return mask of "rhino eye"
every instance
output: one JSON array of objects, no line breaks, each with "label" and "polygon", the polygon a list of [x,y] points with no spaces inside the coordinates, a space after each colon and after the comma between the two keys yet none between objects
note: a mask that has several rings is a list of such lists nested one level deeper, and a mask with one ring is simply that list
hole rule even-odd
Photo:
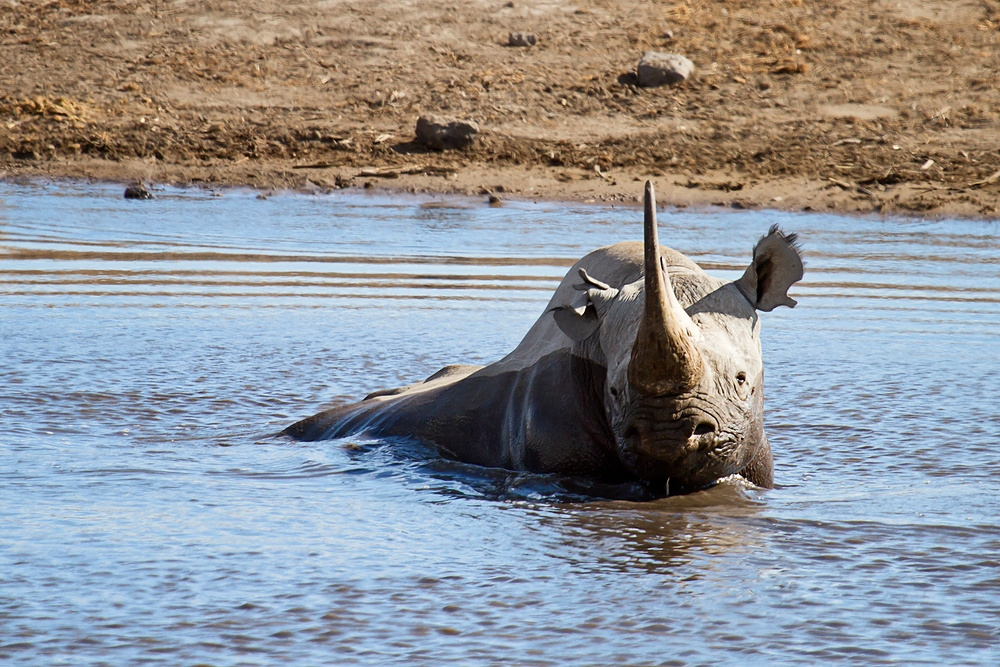
[{"label": "rhino eye", "polygon": [[737,373],[736,378],[737,383],[741,386],[746,383],[746,375],[744,372],[741,372]]}]

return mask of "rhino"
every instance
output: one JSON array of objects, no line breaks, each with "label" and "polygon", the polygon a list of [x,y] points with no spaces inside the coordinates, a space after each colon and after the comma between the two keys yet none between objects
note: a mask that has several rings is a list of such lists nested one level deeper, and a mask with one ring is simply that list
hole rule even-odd
[{"label": "rhino", "polygon": [[373,392],[360,401],[321,412],[287,427],[282,434],[306,441],[366,434],[378,437],[404,436],[433,445],[443,456],[471,464],[586,479],[603,484],[638,483],[658,497],[696,491],[734,474],[760,487],[773,487],[773,455],[763,425],[763,371],[758,312],[797,304],[786,291],[804,275],[796,234],[785,235],[776,225],[754,245],[751,263],[739,279],[729,282],[710,276],[684,254],[659,245],[653,187],[647,181],[644,196],[644,242],[622,242],[594,250],[575,263],[562,280],[545,309],[514,351],[488,366],[451,365],[410,386]]}]

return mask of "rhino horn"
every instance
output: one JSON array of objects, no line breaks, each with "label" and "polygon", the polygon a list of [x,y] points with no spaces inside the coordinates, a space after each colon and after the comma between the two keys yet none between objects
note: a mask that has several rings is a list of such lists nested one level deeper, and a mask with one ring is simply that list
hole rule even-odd
[{"label": "rhino horn", "polygon": [[704,372],[704,363],[689,332],[690,318],[675,297],[669,277],[661,260],[658,240],[654,193],[652,183],[647,181],[645,185],[644,206],[644,311],[633,347],[628,369],[629,384],[644,393],[652,395],[674,395],[686,392],[698,384]]}]

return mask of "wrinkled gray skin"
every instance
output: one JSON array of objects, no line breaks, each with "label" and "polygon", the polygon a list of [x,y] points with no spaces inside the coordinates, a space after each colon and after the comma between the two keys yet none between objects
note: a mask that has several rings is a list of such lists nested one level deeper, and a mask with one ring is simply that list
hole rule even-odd
[{"label": "wrinkled gray skin", "polygon": [[360,402],[328,410],[289,426],[283,433],[306,441],[365,433],[377,436],[407,436],[433,444],[446,456],[473,464],[581,477],[604,483],[640,482],[661,494],[693,491],[735,473],[764,488],[773,485],[772,454],[763,426],[762,365],[758,311],[769,311],[778,305],[795,306],[786,290],[804,274],[794,235],[786,236],[775,227],[753,247],[753,261],[739,280],[728,283],[708,275],[684,255],[658,245],[652,185],[646,182],[644,242],[625,242],[594,250],[576,263],[563,280],[543,313],[513,352],[490,366],[449,366],[416,385],[372,393]]}]

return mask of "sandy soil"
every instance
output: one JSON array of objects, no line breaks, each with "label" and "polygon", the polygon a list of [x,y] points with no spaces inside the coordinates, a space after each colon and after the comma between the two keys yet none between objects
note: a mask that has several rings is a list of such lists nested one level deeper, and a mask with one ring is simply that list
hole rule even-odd
[{"label": "sandy soil", "polygon": [[[633,201],[640,192],[639,179],[654,178],[661,200],[672,204],[997,217],[1000,206],[1000,0],[463,0],[163,0],[0,0],[0,175],[9,178],[45,176],[310,189],[357,187],[599,201]],[[414,143],[415,119],[425,112],[476,120],[482,130],[471,148],[434,153]],[[647,49],[684,54],[696,63],[695,77],[675,87],[637,88],[634,66]],[[531,31],[539,37],[534,47],[506,47],[510,31]]]}]

